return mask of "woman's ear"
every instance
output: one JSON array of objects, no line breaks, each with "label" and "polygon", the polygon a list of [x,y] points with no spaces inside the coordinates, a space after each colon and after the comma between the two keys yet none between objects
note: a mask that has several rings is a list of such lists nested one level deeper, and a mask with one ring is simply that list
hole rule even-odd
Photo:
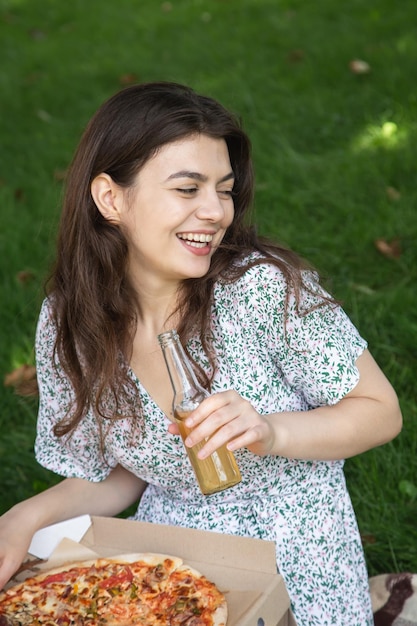
[{"label": "woman's ear", "polygon": [[121,220],[121,210],[123,203],[123,191],[113,180],[107,173],[101,173],[91,182],[91,194],[98,209],[104,218],[108,221],[114,224],[119,224]]}]

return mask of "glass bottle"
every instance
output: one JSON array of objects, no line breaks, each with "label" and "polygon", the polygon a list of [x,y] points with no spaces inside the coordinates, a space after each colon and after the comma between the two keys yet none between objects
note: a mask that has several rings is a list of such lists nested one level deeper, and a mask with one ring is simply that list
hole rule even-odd
[{"label": "glass bottle", "polygon": [[[185,426],[184,421],[187,417],[204,399],[210,395],[198,382],[189,359],[186,354],[175,329],[158,335],[158,339],[161,346],[169,374],[174,393],[172,406],[175,421],[178,425],[183,442],[191,430]],[[185,447],[202,493],[207,495],[224,490],[235,485],[241,481],[241,475],[233,454],[224,445],[219,448],[206,459],[199,459],[196,455],[206,442],[201,442],[191,448]]]}]

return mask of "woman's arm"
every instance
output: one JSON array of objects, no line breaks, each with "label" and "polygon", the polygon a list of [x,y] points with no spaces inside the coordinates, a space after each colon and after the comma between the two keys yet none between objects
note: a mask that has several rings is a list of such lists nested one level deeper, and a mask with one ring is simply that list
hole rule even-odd
[{"label": "woman's arm", "polygon": [[103,482],[94,483],[83,479],[69,478],[33,497],[19,503],[12,508],[0,518],[0,590],[14,573],[24,559],[33,536],[38,529],[69,518],[84,514],[113,516],[119,513],[138,500],[146,487],[146,483],[118,465]]},{"label": "woman's arm", "polygon": [[[263,416],[259,415],[249,402],[240,397],[235,391],[229,391],[215,394],[203,402],[186,420],[186,425],[194,430],[186,439],[186,445],[194,445],[208,437],[212,437],[198,454],[202,458],[209,455],[222,444],[227,443],[230,450],[246,447],[253,452],[260,455],[270,454],[306,460],[331,460],[347,458],[383,444],[395,437],[401,431],[402,417],[395,391],[368,351],[366,351],[355,361],[361,377],[355,388],[335,405],[319,407],[308,411],[275,413]],[[176,427],[170,426],[169,431],[174,432]]]}]

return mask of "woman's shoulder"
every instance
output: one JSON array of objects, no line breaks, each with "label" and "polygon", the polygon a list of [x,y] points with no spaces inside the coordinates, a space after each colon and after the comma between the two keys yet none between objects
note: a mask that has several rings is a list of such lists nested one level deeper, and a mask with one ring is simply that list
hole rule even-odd
[{"label": "woman's shoulder", "polygon": [[233,316],[234,312],[261,319],[268,319],[273,316],[275,320],[283,316],[288,319],[293,317],[297,318],[317,308],[332,309],[336,303],[328,292],[322,287],[318,273],[307,266],[294,266],[285,258],[277,256],[267,255],[255,251],[237,261],[231,268],[230,273],[216,284],[214,292],[214,299],[217,309],[228,310],[228,316]]},{"label": "woman's shoulder", "polygon": [[51,328],[52,325],[54,325],[53,304],[53,296],[48,296],[44,298],[41,304],[40,310],[38,318],[38,323],[37,325],[38,329],[38,333],[46,327]]},{"label": "woman's shoulder", "polygon": [[288,287],[285,275],[278,265],[272,264],[267,257],[258,252],[254,252],[237,261],[226,278],[218,281],[215,285],[214,292],[214,306],[217,318],[228,320],[233,324],[239,320],[255,318],[258,323],[269,318],[271,311],[274,310],[276,315],[280,315],[284,313]]},{"label": "woman's shoulder", "polygon": [[55,344],[57,333],[56,323],[54,318],[53,301],[52,297],[46,297],[42,302],[38,318],[36,330],[36,338],[35,345],[37,358],[38,362],[44,358],[50,358],[53,352]]},{"label": "woman's shoulder", "polygon": [[234,261],[225,276],[219,279],[216,284],[216,289],[218,293],[265,293],[272,292],[276,295],[278,291],[285,294],[287,287],[287,282],[286,274],[283,269],[285,266],[285,261],[278,259],[272,259],[258,251],[254,251]]},{"label": "woman's shoulder", "polygon": [[241,276],[241,280],[248,282],[255,281],[266,276],[273,278],[276,281],[281,281],[285,283],[285,273],[284,268],[288,267],[288,262],[284,259],[278,256],[267,255],[255,250],[248,254],[235,260],[231,268],[231,272]]}]

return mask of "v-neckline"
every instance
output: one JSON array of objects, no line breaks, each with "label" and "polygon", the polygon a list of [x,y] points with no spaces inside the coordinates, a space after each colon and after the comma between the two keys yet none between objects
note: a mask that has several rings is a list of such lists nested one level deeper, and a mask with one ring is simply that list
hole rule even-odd
[{"label": "v-neckline", "polygon": [[150,404],[157,410],[159,414],[165,418],[169,422],[171,421],[167,415],[157,403],[144,386],[130,365],[128,367],[128,372],[130,376],[138,387],[139,393],[144,395],[147,399]]}]

